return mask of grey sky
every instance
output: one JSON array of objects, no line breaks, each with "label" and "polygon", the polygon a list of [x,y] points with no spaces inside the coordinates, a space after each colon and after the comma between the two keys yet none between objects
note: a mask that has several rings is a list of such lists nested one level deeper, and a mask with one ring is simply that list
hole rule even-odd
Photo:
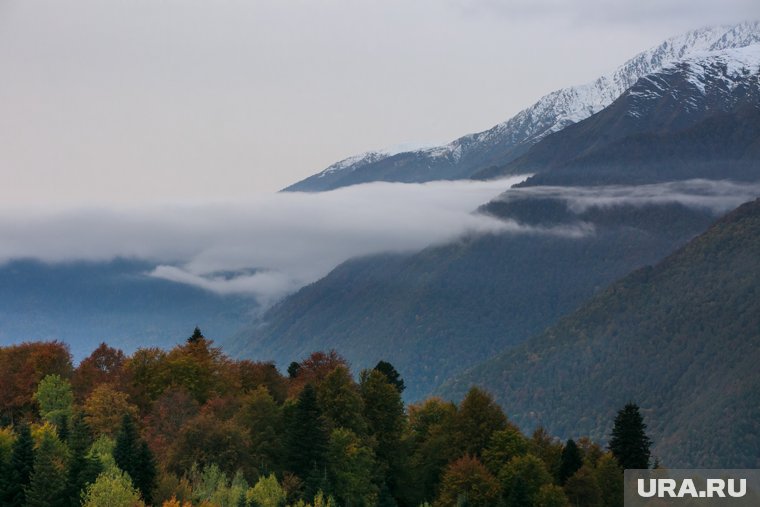
[{"label": "grey sky", "polygon": [[641,50],[685,30],[707,24],[760,17],[757,0],[527,0],[513,1],[479,0],[1,0],[0,15],[0,201],[13,204],[65,201],[72,203],[133,202],[169,199],[238,198],[281,188],[353,153],[409,142],[449,141],[459,135],[493,126],[553,89],[591,80]]}]

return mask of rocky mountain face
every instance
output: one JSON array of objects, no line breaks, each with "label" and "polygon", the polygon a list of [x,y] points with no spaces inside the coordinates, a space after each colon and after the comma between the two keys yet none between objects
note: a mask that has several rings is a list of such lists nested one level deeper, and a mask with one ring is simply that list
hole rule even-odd
[{"label": "rocky mountain face", "polygon": [[400,153],[385,154],[376,152],[356,156],[334,164],[321,172],[286,188],[287,191],[323,191],[350,185],[375,181],[420,182],[435,180],[468,178],[474,174],[492,167],[501,167],[524,154],[530,147],[548,135],[559,131],[604,109],[641,78],[658,71],[669,64],[703,52],[745,47],[760,42],[760,22],[729,26],[711,27],[693,31],[667,40],[655,47],[639,54],[612,72],[588,84],[566,88],[550,93],[512,118],[483,132],[466,135],[444,146]]},{"label": "rocky mountain face", "polygon": [[498,177],[507,174],[540,173],[524,184],[584,184],[649,182],[699,177],[718,179],[722,178],[751,179],[755,177],[754,167],[760,155],[760,44],[754,44],[743,48],[704,52],[669,65],[655,73],[642,77],[607,108],[586,120],[550,136],[534,146],[523,156],[503,166],[490,168],[475,174],[477,178]]}]

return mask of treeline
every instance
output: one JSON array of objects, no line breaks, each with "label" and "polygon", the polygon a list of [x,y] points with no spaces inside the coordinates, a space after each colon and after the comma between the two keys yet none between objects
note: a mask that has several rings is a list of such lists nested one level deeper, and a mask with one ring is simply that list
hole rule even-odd
[{"label": "treeline", "polygon": [[152,348],[140,349],[130,356],[103,344],[74,369],[68,349],[63,343],[26,343],[0,349],[0,501],[3,506],[38,507],[162,505],[168,507],[208,506],[415,506],[431,504],[437,506],[622,506],[622,472],[627,444],[615,455],[585,438],[563,444],[540,428],[529,436],[521,433],[486,392],[473,387],[459,405],[436,398],[405,407],[401,395],[406,386],[395,368],[385,361],[353,378],[347,362],[334,352],[315,353],[281,374],[272,363],[231,360],[197,330],[186,342],[168,351]]}]

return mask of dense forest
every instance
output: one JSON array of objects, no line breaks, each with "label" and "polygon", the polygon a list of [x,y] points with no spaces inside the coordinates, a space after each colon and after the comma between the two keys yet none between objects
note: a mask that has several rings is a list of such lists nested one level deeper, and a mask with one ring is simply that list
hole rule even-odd
[{"label": "dense forest", "polygon": [[[57,342],[24,343],[0,349],[0,503],[5,506],[87,506],[132,507],[136,505],[189,506],[336,506],[340,505],[531,506],[622,506],[622,466],[649,465],[648,440],[637,407],[630,405],[619,412],[608,451],[584,437],[563,443],[539,428],[531,435],[522,434],[487,392],[473,387],[458,405],[435,397],[406,407],[401,400],[405,382],[391,364],[383,361],[354,377],[346,361],[336,353],[316,352],[281,374],[272,363],[230,359],[197,329],[190,338],[169,351],[146,347],[129,356],[103,343],[74,368],[67,345]],[[630,446],[623,421],[627,416],[642,445]],[[630,447],[645,450],[631,457]]]},{"label": "dense forest", "polygon": [[634,272],[607,288],[580,308],[519,347],[508,350],[446,384],[439,394],[457,399],[472,385],[489,386],[502,406],[508,407],[511,420],[522,428],[531,427],[539,420],[551,433],[565,437],[580,433],[599,440],[606,437],[608,422],[622,403],[634,398],[649,417],[655,453],[672,466],[683,468],[756,468],[760,466],[760,377],[757,365],[760,360],[760,269],[760,199],[742,205],[661,263]]}]

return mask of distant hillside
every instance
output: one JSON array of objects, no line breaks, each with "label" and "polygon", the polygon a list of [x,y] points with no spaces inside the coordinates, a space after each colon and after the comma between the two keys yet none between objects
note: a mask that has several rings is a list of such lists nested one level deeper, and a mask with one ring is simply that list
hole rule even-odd
[{"label": "distant hillside", "polygon": [[609,436],[609,420],[618,406],[634,399],[642,407],[656,445],[655,453],[670,467],[760,468],[760,329],[760,199],[737,208],[692,242],[654,267],[643,268],[616,283],[539,336],[476,367],[445,385],[440,392],[446,396],[460,397],[471,384],[488,386],[511,419],[526,429],[543,424],[551,433],[570,438],[585,434],[601,440]]},{"label": "distant hillside", "polygon": [[35,261],[16,261],[0,266],[0,346],[27,340],[62,340],[70,344],[75,359],[81,359],[103,341],[129,352],[140,346],[156,346],[169,347],[185,339],[197,324],[209,338],[222,339],[231,335],[242,326],[249,325],[256,303],[252,299],[233,296],[220,296],[201,289],[147,276],[154,266],[144,261],[117,260],[103,263],[85,262],[46,264]]},{"label": "distant hillside", "polygon": [[476,174],[475,178],[487,178],[509,174],[539,173],[523,185],[551,184],[559,185],[609,184],[614,183],[632,184],[693,178],[732,179],[754,179],[760,160],[760,43],[744,48],[705,53],[675,63],[658,72],[643,77],[607,108],[595,115],[546,138],[534,146],[523,156],[505,165],[490,168]]},{"label": "distant hillside", "polygon": [[415,182],[467,178],[487,168],[499,168],[524,154],[533,145],[547,136],[585,119],[604,109],[641,78],[658,71],[670,64],[704,52],[740,48],[760,43],[760,22],[749,22],[730,26],[714,26],[691,31],[664,41],[660,44],[635,56],[613,71],[587,84],[560,89],[545,96],[510,119],[483,132],[465,135],[446,145],[398,153],[371,152],[351,157],[334,164],[322,171],[290,186],[284,190],[314,192],[374,181]]},{"label": "distant hillside", "polygon": [[[275,359],[280,365],[299,360],[312,351],[336,348],[357,368],[372,366],[381,358],[392,362],[412,386],[405,394],[409,400],[418,399],[449,377],[503,349],[538,332],[614,280],[636,268],[657,261],[706,228],[717,217],[708,210],[687,208],[676,204],[591,208],[576,215],[561,198],[528,201],[537,205],[538,210],[515,207],[489,210],[496,215],[536,223],[530,215],[535,210],[543,219],[542,226],[583,223],[594,229],[580,237],[562,231],[492,235],[469,238],[444,246],[430,248],[413,255],[384,255],[352,260],[340,266],[324,278],[294,294],[267,312],[257,326],[247,329],[225,345],[226,349],[247,357]],[[548,217],[550,209],[562,209],[562,220]]]}]

